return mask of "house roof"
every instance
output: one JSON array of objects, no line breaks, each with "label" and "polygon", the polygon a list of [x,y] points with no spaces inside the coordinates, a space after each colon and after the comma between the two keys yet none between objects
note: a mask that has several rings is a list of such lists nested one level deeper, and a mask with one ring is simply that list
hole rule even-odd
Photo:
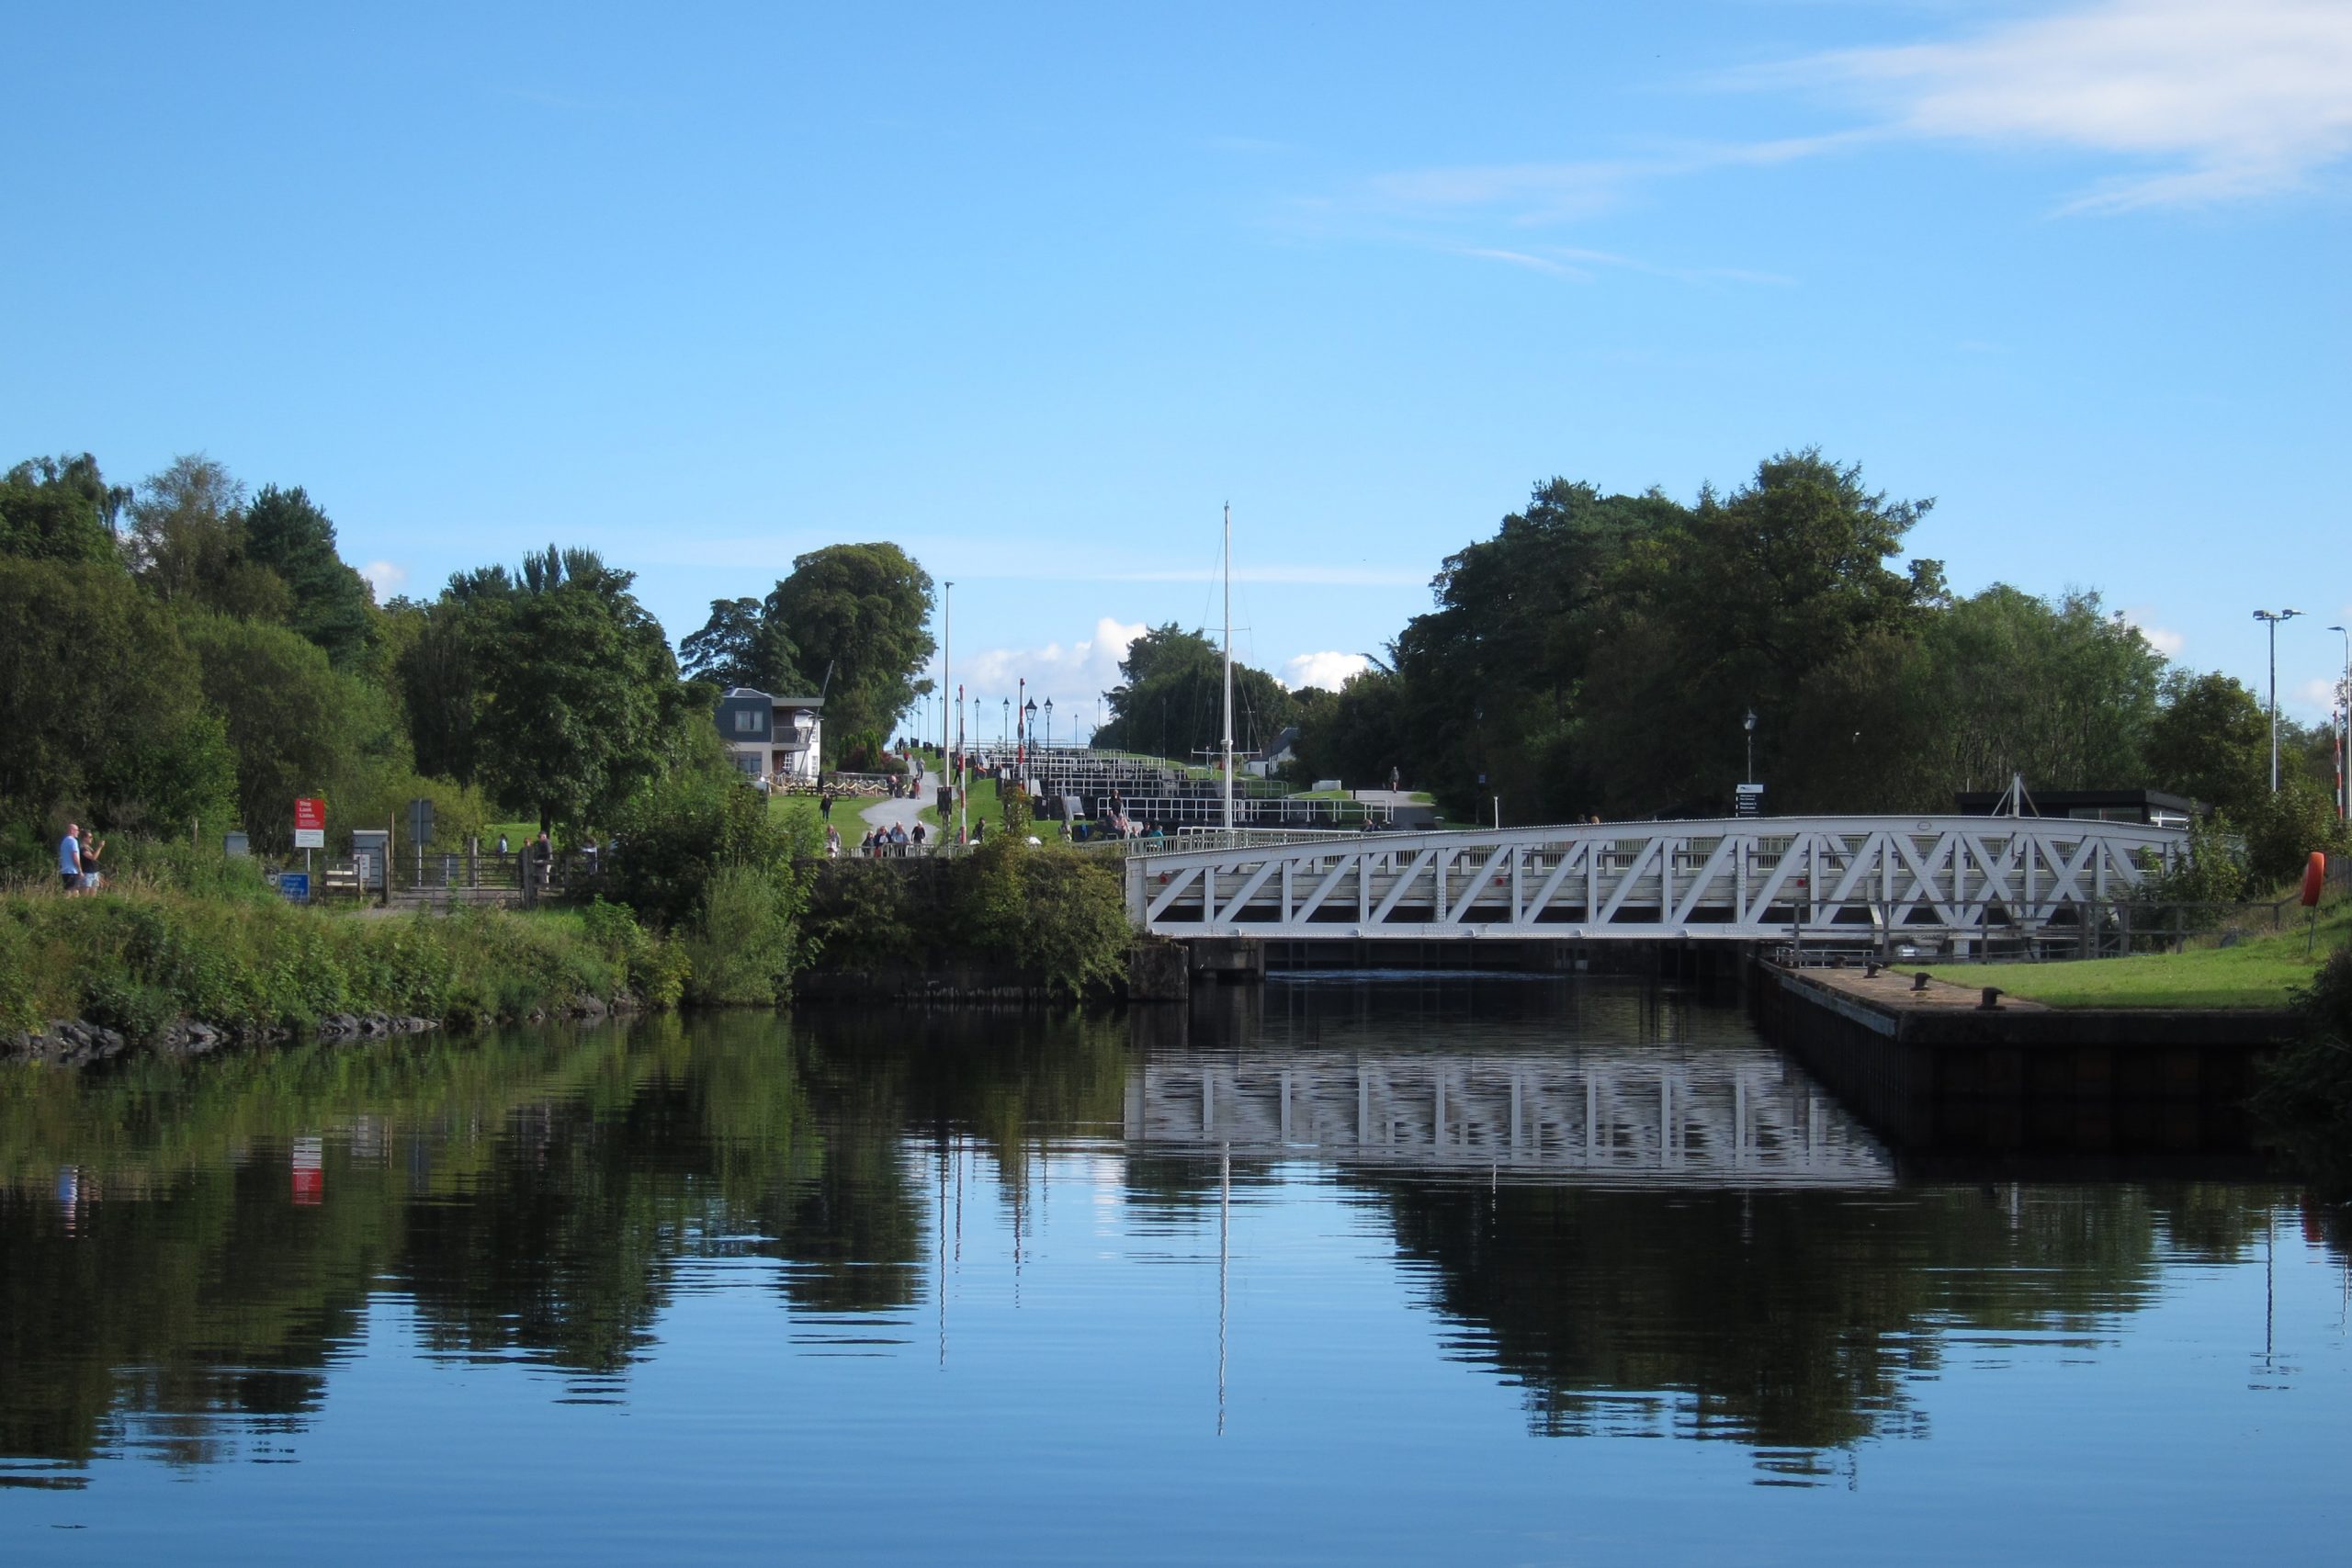
[{"label": "house roof", "polygon": [[732,699],[742,698],[763,700],[781,705],[806,707],[821,707],[826,700],[820,695],[776,695],[745,686],[739,686],[725,690],[724,697]]}]

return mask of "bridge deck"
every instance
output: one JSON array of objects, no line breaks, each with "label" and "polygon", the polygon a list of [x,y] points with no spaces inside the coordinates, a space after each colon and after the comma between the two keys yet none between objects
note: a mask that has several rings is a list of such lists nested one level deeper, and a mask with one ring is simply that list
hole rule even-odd
[{"label": "bridge deck", "polygon": [[1133,855],[1127,864],[1129,913],[1137,925],[1159,935],[1430,939],[1448,937],[1576,940],[1967,940],[1996,932],[2091,935],[2153,871],[2170,865],[2186,847],[2182,830],[2114,822],[2030,818],[1908,817],[1733,819],[1312,838]]}]

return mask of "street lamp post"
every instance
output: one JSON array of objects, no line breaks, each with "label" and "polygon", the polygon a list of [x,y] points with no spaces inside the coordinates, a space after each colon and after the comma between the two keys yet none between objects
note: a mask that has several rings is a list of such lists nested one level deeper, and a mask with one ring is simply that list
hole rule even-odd
[{"label": "street lamp post", "polygon": [[1743,727],[1746,736],[1747,764],[1746,771],[1746,782],[1751,784],[1755,782],[1754,776],[1753,753],[1754,736],[1758,720],[1754,710],[1751,706],[1745,714]]},{"label": "street lamp post", "polygon": [[1023,703],[1021,710],[1023,718],[1022,730],[1023,740],[1021,755],[1023,765],[1020,771],[1024,779],[1028,777],[1026,749],[1027,739],[1034,739],[1038,706],[1035,699],[1027,699]]},{"label": "street lamp post", "polygon": [[2339,632],[2344,640],[2343,670],[2335,694],[2335,714],[2337,723],[2337,804],[2340,818],[2352,818],[2352,627],[2339,624],[2327,628]]},{"label": "street lamp post", "polygon": [[1050,753],[1052,747],[1052,726],[1053,700],[1048,696],[1044,705],[1044,709],[1046,721],[1045,750]]},{"label": "street lamp post", "polygon": [[2258,610],[2253,612],[2254,618],[2265,622],[2268,630],[2269,656],[2269,721],[2270,738],[2269,779],[2270,792],[2275,795],[2278,790],[2279,773],[2276,680],[2276,634],[2278,624],[2302,614],[2298,609],[2286,608],[2277,612]]}]

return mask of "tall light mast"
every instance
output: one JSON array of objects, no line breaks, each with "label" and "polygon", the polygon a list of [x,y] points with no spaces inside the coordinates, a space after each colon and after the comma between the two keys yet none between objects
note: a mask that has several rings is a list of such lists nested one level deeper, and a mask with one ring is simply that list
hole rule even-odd
[{"label": "tall light mast", "polygon": [[1224,508],[1224,626],[1222,774],[1222,828],[1229,834],[1234,828],[1233,762],[1233,683],[1231,635],[1231,537],[1229,502]]}]

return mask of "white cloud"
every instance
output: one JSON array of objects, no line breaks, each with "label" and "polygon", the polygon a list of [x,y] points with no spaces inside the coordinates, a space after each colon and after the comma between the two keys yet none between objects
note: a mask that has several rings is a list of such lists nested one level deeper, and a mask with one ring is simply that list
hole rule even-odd
[{"label": "white cloud", "polygon": [[2139,632],[2146,644],[2168,660],[2177,659],[2187,644],[2183,634],[2152,624],[2149,618],[2154,613],[2149,607],[2126,607],[2118,613],[2121,619]]},{"label": "white cloud", "polygon": [[[994,736],[1002,723],[1002,701],[1019,695],[1021,680],[1026,677],[1028,696],[1041,704],[1049,698],[1055,701],[1055,737],[1074,739],[1108,717],[1099,695],[1119,682],[1118,666],[1134,641],[1147,631],[1144,623],[1123,623],[1106,615],[1097,620],[1091,637],[1067,644],[1053,641],[1038,648],[986,649],[956,657],[953,682],[982,705],[968,712],[967,722],[976,735]],[[935,682],[940,672],[935,665],[930,672]]]},{"label": "white cloud", "polygon": [[2108,4],[1996,26],[1961,40],[1838,51],[1749,75],[1747,80],[1847,87],[1886,115],[1885,130],[1927,138],[2058,146],[2124,156],[2154,166],[2102,183],[2070,205],[2076,210],[2107,210],[2252,197],[2296,187],[2352,151],[2352,7],[2334,0],[2112,0]]},{"label": "white cloud", "polygon": [[1373,661],[1363,654],[1335,651],[1320,651],[1297,655],[1282,665],[1281,677],[1284,685],[1293,691],[1310,686],[1337,691],[1352,676],[1369,668]]},{"label": "white cloud", "polygon": [[406,569],[388,561],[379,560],[370,562],[359,569],[359,573],[372,587],[378,603],[382,604],[398,593],[407,581],[409,574]]}]

